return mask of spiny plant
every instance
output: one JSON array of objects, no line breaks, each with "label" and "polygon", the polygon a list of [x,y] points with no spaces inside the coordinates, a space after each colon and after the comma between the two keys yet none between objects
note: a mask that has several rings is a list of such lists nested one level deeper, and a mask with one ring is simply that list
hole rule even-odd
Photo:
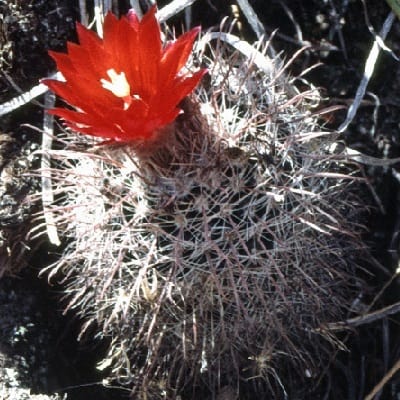
[{"label": "spiny plant", "polygon": [[[131,387],[134,399],[213,398],[228,392],[232,398],[251,399],[269,395],[284,399],[294,391],[294,383],[320,376],[330,356],[344,345],[324,327],[329,322],[341,320],[353,312],[351,305],[365,285],[356,274],[365,251],[361,241],[360,216],[364,210],[358,166],[345,159],[335,133],[322,129],[314,111],[320,100],[319,92],[310,86],[300,93],[278,58],[273,60],[254,48],[249,58],[223,41],[231,35],[205,35],[192,52],[198,28],[163,46],[154,7],[140,21],[134,12],[118,20],[111,14],[106,15],[103,40],[83,26],[77,25],[80,45],[68,43],[68,54],[52,54],[66,81],[45,80],[46,84],[77,110],[58,108],[51,112],[63,118],[68,128],[58,136],[62,149],[50,151],[53,161],[52,175],[56,200],[51,209],[65,244],[59,259],[47,269],[50,278],[61,279],[68,302],[67,308],[83,319],[82,335],[92,329],[110,341],[108,356],[99,367],[108,369],[110,377]],[[200,64],[208,70],[194,67]]]}]

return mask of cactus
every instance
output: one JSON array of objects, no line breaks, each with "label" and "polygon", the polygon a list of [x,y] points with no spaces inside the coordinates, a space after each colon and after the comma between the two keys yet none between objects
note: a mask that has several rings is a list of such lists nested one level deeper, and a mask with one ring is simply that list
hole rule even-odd
[{"label": "cactus", "polygon": [[66,130],[59,138],[64,148],[52,151],[54,191],[57,199],[52,209],[65,244],[62,254],[46,271],[63,282],[68,301],[67,308],[82,318],[82,335],[93,330],[110,341],[108,356],[98,368],[106,368],[110,377],[128,385],[138,398],[214,398],[225,391],[244,399],[257,398],[275,393],[276,399],[290,394],[293,384],[320,375],[331,354],[344,346],[340,340],[323,327],[328,323],[344,319],[352,312],[352,303],[365,284],[356,274],[365,251],[360,238],[362,230],[360,218],[366,207],[361,199],[359,168],[345,159],[335,133],[323,129],[314,110],[321,100],[318,91],[310,86],[300,93],[279,59],[271,60],[261,51],[252,54],[264,60],[268,68],[262,68],[250,58],[220,41],[203,41],[208,46],[197,46],[187,67],[190,71],[198,60],[207,66],[209,73],[194,93],[181,102],[181,113],[174,122],[163,128],[162,138],[148,146],[127,143],[96,146],[96,139]]}]

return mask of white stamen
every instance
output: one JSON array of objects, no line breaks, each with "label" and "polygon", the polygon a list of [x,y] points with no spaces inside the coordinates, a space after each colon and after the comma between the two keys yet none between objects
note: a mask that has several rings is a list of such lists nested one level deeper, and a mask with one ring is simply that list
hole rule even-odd
[{"label": "white stamen", "polygon": [[125,98],[130,96],[130,86],[127,80],[124,72],[117,74],[114,69],[107,70],[107,74],[110,80],[102,79],[100,81],[103,87],[104,88],[112,92],[116,96],[121,98]]}]

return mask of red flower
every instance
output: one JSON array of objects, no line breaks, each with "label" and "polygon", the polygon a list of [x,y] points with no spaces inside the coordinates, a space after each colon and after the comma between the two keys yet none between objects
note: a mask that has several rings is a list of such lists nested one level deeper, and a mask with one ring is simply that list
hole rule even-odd
[{"label": "red flower", "polygon": [[140,21],[135,13],[131,11],[119,20],[110,12],[106,15],[104,23],[104,39],[99,38],[95,33],[77,22],[77,31],[80,45],[67,42],[68,54],[49,52],[50,56],[55,60],[58,68],[65,78],[65,82],[48,79],[43,81],[48,87],[77,109],[76,111],[62,108],[55,108],[49,111],[65,120],[65,124],[75,131],[119,142],[141,141],[155,138],[159,129],[172,122],[181,111],[178,107],[179,102],[194,89],[207,70],[202,69],[192,75],[184,74],[182,70],[189,56],[200,28],[195,28],[163,47],[161,40],[160,27],[155,15],[155,5]]}]

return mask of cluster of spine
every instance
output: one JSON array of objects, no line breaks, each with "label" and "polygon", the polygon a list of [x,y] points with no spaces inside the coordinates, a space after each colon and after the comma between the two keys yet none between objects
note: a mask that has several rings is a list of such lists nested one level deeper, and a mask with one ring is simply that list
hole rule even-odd
[{"label": "cluster of spine", "polygon": [[65,132],[66,149],[53,151],[55,192],[58,199],[52,209],[66,244],[62,257],[49,269],[50,276],[63,277],[69,308],[83,319],[82,334],[92,326],[98,334],[110,339],[109,355],[100,367],[109,368],[110,375],[151,399],[213,394],[227,387],[242,398],[272,393],[290,393],[290,382],[320,375],[330,353],[340,347],[340,341],[323,328],[327,323],[344,319],[351,313],[351,307],[363,284],[356,278],[359,260],[364,251],[359,237],[362,230],[357,221],[364,207],[357,194],[360,186],[357,167],[346,162],[333,134],[322,129],[312,111],[319,101],[319,93],[314,88],[301,93],[274,62],[269,72],[258,68],[251,60],[220,43],[198,55],[209,68],[209,78],[182,106],[184,112],[165,133],[163,142],[152,152],[126,146],[92,146],[94,140]]}]

